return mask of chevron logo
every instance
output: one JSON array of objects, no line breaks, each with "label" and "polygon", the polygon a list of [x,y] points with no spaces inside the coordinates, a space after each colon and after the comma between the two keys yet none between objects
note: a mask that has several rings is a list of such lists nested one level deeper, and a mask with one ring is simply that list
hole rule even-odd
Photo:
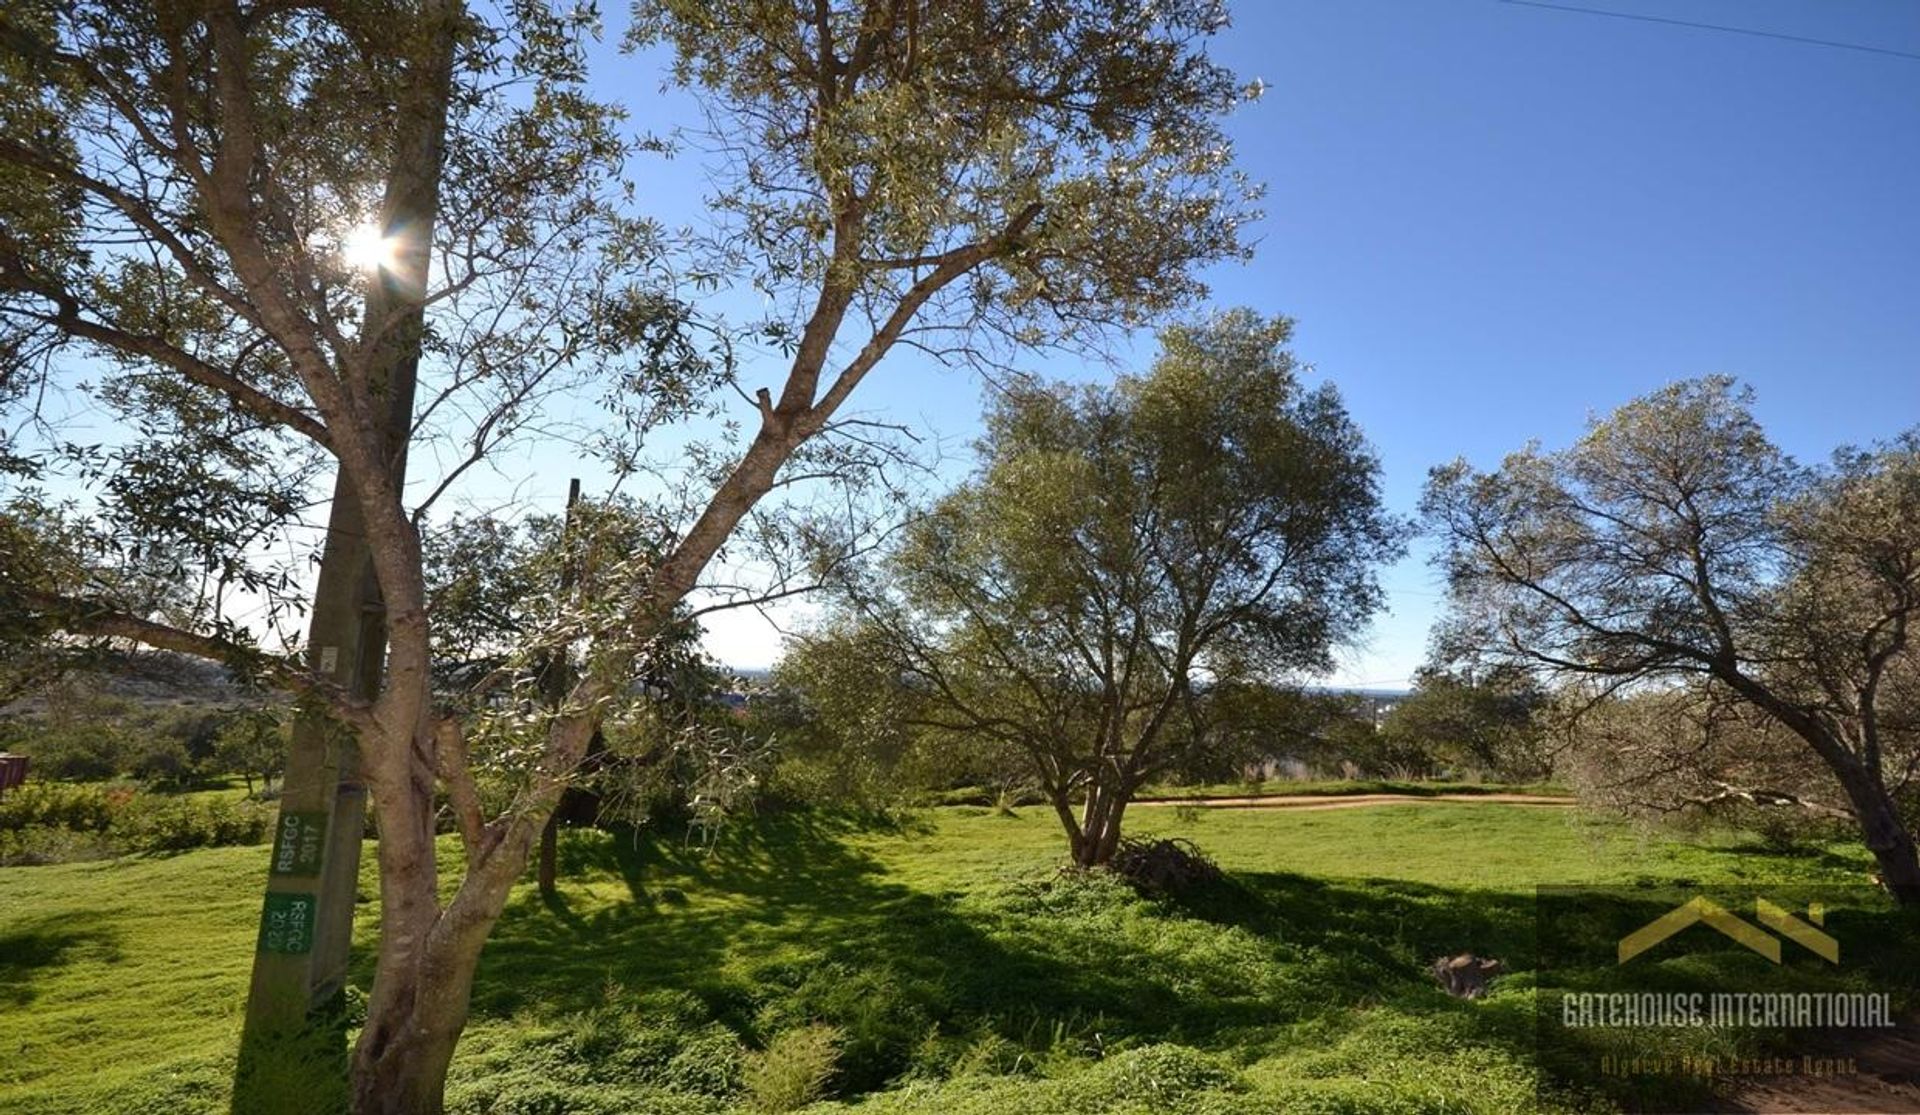
[{"label": "chevron logo", "polygon": [[1810,904],[1806,921],[1765,898],[1756,899],[1754,915],[1764,929],[1736,915],[1708,898],[1697,896],[1621,939],[1618,946],[1618,964],[1626,963],[1694,924],[1704,924],[1777,964],[1782,963],[1782,939],[1797,944],[1833,964],[1839,964],[1839,941],[1818,927],[1824,924],[1824,909],[1818,904]]}]

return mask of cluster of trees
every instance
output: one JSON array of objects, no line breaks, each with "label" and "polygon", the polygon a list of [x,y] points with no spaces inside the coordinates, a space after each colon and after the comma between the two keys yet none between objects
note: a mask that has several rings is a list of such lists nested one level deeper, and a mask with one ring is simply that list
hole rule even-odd
[{"label": "cluster of trees", "polygon": [[1498,669],[1481,672],[1430,667],[1417,674],[1413,691],[1390,709],[1379,730],[1386,753],[1420,765],[1425,773],[1457,776],[1482,775],[1504,781],[1527,781],[1547,777],[1555,765],[1549,738],[1551,695],[1531,673],[1512,669]]},{"label": "cluster of trees", "polygon": [[[688,249],[647,219],[629,163],[647,147],[585,80],[594,8],[430,0],[152,6],[115,0],[22,0],[0,20],[0,399],[31,420],[4,424],[0,468],[19,483],[0,522],[0,669],[19,677],[101,644],[138,643],[220,661],[325,713],[351,734],[380,823],[381,937],[367,1017],[351,1059],[359,1112],[437,1112],[481,949],[552,815],[626,726],[647,723],[699,611],[730,595],[709,568],[746,550],[834,591],[833,654],[792,671],[877,670],[905,700],[846,704],[822,719],[892,770],[982,746],[1019,757],[1085,866],[1111,857],[1133,792],[1232,735],[1222,725],[1289,675],[1313,670],[1381,604],[1373,569],[1400,551],[1404,527],[1380,509],[1376,463],[1333,390],[1305,386],[1284,347],[1288,323],[1238,311],[1167,330],[1153,368],[1099,388],[1019,381],[993,404],[976,474],[862,561],[862,522],[809,494],[881,491],[900,449],[847,404],[897,349],[996,369],[1043,351],[1084,352],[1200,297],[1199,268],[1235,256],[1259,190],[1237,173],[1221,119],[1252,92],[1205,51],[1226,18],[1215,0],[635,1],[625,45],[664,50],[672,79],[700,99],[717,170],[712,225]],[[1898,804],[1914,770],[1907,619],[1920,597],[1916,441],[1844,455],[1828,470],[1799,469],[1767,444],[1728,386],[1709,382],[1635,403],[1564,454],[1521,453],[1492,474],[1443,469],[1427,494],[1459,606],[1456,640],[1498,671],[1597,678],[1612,692],[1673,681],[1736,697],[1799,740],[1831,774],[1897,894],[1920,900],[1920,866]],[[628,513],[532,525],[548,539],[523,548],[497,519],[436,537],[441,499],[532,436],[568,436],[646,494]],[[385,671],[365,693],[258,629],[303,604],[315,482],[333,477],[330,538],[355,540],[384,611]],[[1404,732],[1451,736],[1462,760],[1505,762],[1526,746],[1505,730],[1459,736],[1456,718],[1505,715],[1526,686],[1433,686]],[[119,417],[123,436],[96,446],[62,436],[59,401]],[[756,291],[764,320],[718,321],[699,295],[720,285]],[[456,885],[445,888],[434,832],[444,803],[461,838]],[[539,590],[500,596],[457,575],[475,561]],[[718,417],[716,440],[689,442],[675,427]],[[733,603],[793,590],[785,583],[731,593]],[[367,224],[379,250],[343,252]]]},{"label": "cluster of trees", "polygon": [[[1845,839],[1854,828],[1853,816],[1840,786],[1805,743],[1753,706],[1704,685],[1667,685],[1616,696],[1583,710],[1562,729],[1558,752],[1565,775],[1582,798],[1619,813],[1661,824],[1727,823],[1758,834],[1781,847],[1800,846],[1812,840]],[[1894,795],[1909,826],[1919,818],[1911,790]]]},{"label": "cluster of trees", "polygon": [[1240,685],[1220,690],[1214,732],[1207,748],[1176,774],[1178,780],[1194,784],[1298,777],[1525,782],[1547,777],[1554,763],[1549,740],[1548,696],[1523,675],[1475,678],[1438,668],[1422,669],[1408,694],[1384,694],[1271,685]]},{"label": "cluster of trees", "polygon": [[840,585],[835,615],[788,673],[821,714],[810,747],[879,756],[896,772],[1018,771],[1059,814],[1076,862],[1097,866],[1111,853],[1129,797],[1149,778],[1229,776],[1276,757],[1358,773],[1415,776],[1468,771],[1524,780],[1559,769],[1595,800],[1637,813],[1726,815],[1776,831],[1849,822],[1878,862],[1880,880],[1903,902],[1920,901],[1913,826],[1920,813],[1920,670],[1908,634],[1920,600],[1920,433],[1836,454],[1824,468],[1799,465],[1772,445],[1751,414],[1751,394],[1725,377],[1678,383],[1620,408],[1565,451],[1523,450],[1485,474],[1460,463],[1434,470],[1422,509],[1441,546],[1453,607],[1415,692],[1377,721],[1339,696],[1288,691],[1274,681],[1313,667],[1374,605],[1371,570],[1398,542],[1371,493],[1372,465],[1329,392],[1291,397],[1282,324],[1238,314],[1170,333],[1153,372],[1106,387],[1016,390],[995,403],[977,474],[915,522],[889,553]]},{"label": "cluster of trees", "polygon": [[957,755],[986,746],[1019,757],[1026,778],[1060,819],[1075,864],[1103,866],[1118,848],[1127,806],[1140,786],[1168,775],[1214,744],[1225,692],[1330,667],[1330,649],[1359,629],[1381,601],[1374,570],[1400,551],[1402,528],[1379,505],[1376,462],[1330,386],[1307,387],[1286,347],[1291,323],[1237,310],[1163,331],[1160,354],[1148,371],[1093,385],[1024,382],[991,399],[976,473],[913,519],[885,552],[836,578],[826,646],[803,658],[800,670],[845,692],[844,670],[860,670],[884,680],[866,696],[832,702],[827,713],[896,767],[928,751]]},{"label": "cluster of trees", "polygon": [[62,679],[41,688],[0,719],[0,749],[28,756],[35,778],[71,781],[95,781],[128,778],[176,790],[228,776],[243,779],[250,795],[270,790],[284,767],[286,756],[286,710],[264,703],[237,705],[146,701],[97,690],[102,674]]},{"label": "cluster of trees", "polygon": [[[846,403],[896,348],[987,364],[1050,347],[1081,350],[1200,296],[1199,267],[1235,255],[1257,190],[1237,174],[1220,119],[1251,92],[1204,49],[1226,20],[1217,2],[635,2],[626,44],[665,49],[672,79],[700,98],[720,179],[695,257],[645,217],[626,164],[644,145],[585,81],[594,7],[467,6],[458,0],[272,5],[226,0],[184,8],[97,0],[26,0],[0,13],[0,399],[32,408],[41,424],[7,422],[0,466],[23,478],[82,482],[90,501],[71,506],[30,485],[13,496],[0,538],[0,646],[12,660],[63,654],[87,640],[132,641],[221,660],[322,710],[351,732],[380,825],[381,936],[367,1016],[352,1057],[352,1104],[360,1112],[437,1112],[481,947],[600,728],[639,700],[632,684],[723,547],[756,537],[834,544],[833,529],[777,529],[811,484],[858,481],[892,458]],[[686,467],[653,476],[655,545],[580,573],[494,668],[449,700],[423,542],[436,503],[518,438],[574,433],[618,475],[645,475],[672,426],[719,413],[730,396],[745,404],[711,444],[667,439]],[[236,619],[236,600],[282,617],[301,602],[312,545],[308,492],[331,473],[334,537],[356,539],[385,613],[385,673],[362,694]],[[120,417],[124,438],[92,447],[62,436],[59,399]],[[765,321],[718,323],[692,295],[725,284],[756,291]],[[457,817],[462,860],[446,888],[433,833],[443,798]],[[377,252],[343,253],[359,225],[373,225]],[[743,342],[768,356],[750,375],[735,360]],[[538,681],[564,659],[563,693]],[[605,414],[569,427],[565,416],[599,405]]]},{"label": "cluster of trees", "polygon": [[[1258,681],[1196,685],[1194,700],[1206,732],[1168,751],[1152,780],[1161,785],[1197,785],[1349,779],[1528,782],[1562,772],[1568,763],[1549,694],[1525,680],[1472,682],[1437,670],[1422,672],[1412,693],[1390,699],[1368,694]],[[946,798],[956,791],[975,791],[1002,803],[1046,803],[1030,755],[981,734],[946,729],[926,718],[927,688],[892,666],[869,632],[834,624],[797,638],[749,707],[748,731],[769,743],[766,789],[775,799],[880,808]]]}]

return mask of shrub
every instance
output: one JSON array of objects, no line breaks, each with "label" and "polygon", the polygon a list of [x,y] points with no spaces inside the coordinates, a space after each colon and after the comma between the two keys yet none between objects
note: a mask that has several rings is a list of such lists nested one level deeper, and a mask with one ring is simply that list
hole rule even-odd
[{"label": "shrub", "polygon": [[132,796],[114,817],[111,833],[117,843],[128,851],[147,852],[188,850],[194,848],[259,843],[265,839],[270,826],[270,811],[248,803],[240,803],[219,799],[202,799],[142,794]]},{"label": "shrub", "polygon": [[830,1024],[840,1032],[839,1082],[846,1090],[858,1092],[878,1088],[909,1066],[912,1055],[934,1022],[928,997],[935,992],[916,981],[902,977],[886,965],[857,965],[839,960],[808,966],[791,990],[781,994],[777,989],[798,973],[762,972],[761,978],[775,994],[756,1018],[756,1028],[763,1034],[802,1027],[815,1021]]},{"label": "shrub", "polygon": [[658,1082],[661,1087],[680,1092],[719,1097],[731,1096],[742,1085],[743,1057],[738,1036],[720,1024],[710,1024],[680,1039],[678,1048],[659,1075]]},{"label": "shrub", "polygon": [[449,1115],[717,1115],[724,1110],[736,1110],[740,1098],[743,1051],[738,1037],[724,1026],[707,1020],[709,1013],[690,997],[671,995],[627,999],[615,985],[604,1004],[548,1022],[521,1021],[507,1027],[477,1029],[464,1045],[447,1100]]},{"label": "shrub", "polygon": [[155,740],[138,750],[129,764],[128,772],[135,778],[147,784],[176,787],[185,785],[194,779],[196,771],[185,749],[176,741],[164,738]]},{"label": "shrub", "polygon": [[33,866],[108,858],[115,854],[115,850],[105,834],[39,825],[11,830],[0,830],[0,867]]},{"label": "shrub", "polygon": [[1127,1103],[1141,1104],[1150,1110],[1168,1110],[1203,1092],[1245,1088],[1238,1078],[1219,1058],[1183,1045],[1157,1044],[1118,1052],[1074,1080],[1070,1089],[1085,1098],[1088,1110],[1106,1110]]},{"label": "shrub", "polygon": [[127,744],[121,732],[111,724],[94,722],[61,727],[46,726],[29,732],[17,746],[17,750],[30,758],[34,775],[41,778],[76,781],[89,781],[107,779],[121,773],[126,766]]},{"label": "shrub", "polygon": [[989,1030],[979,1034],[964,1047],[950,1067],[950,1074],[955,1076],[978,1075],[999,1075],[1013,1071],[1019,1064],[1022,1051],[1018,1045],[1002,1036]]},{"label": "shrub", "polygon": [[1065,921],[1087,921],[1112,919],[1138,906],[1141,901],[1134,889],[1115,873],[1065,870],[1050,878],[1014,880],[999,896],[1001,904],[1008,912]]},{"label": "shrub", "polygon": [[770,1042],[765,1050],[748,1058],[743,1076],[751,1107],[757,1111],[779,1114],[794,1111],[820,1098],[835,1070],[842,1031],[830,1026],[814,1024],[780,1033]]},{"label": "shrub", "polygon": [[[917,1115],[938,1111],[945,1115],[1005,1115],[1008,1111],[1029,1115],[1251,1115],[1294,1115],[1296,1107],[1265,1102],[1221,1057],[1181,1045],[1157,1044],[1115,1051],[1101,1060],[1063,1062],[1038,1075],[956,1075],[945,1081],[923,1081],[867,1098],[858,1109],[876,1115]],[[1479,1110],[1465,1107],[1432,1106],[1429,1111]],[[1329,1115],[1332,1109],[1300,1108]],[[1375,1109],[1351,1108],[1356,1113]]]},{"label": "shrub", "polygon": [[80,832],[105,832],[113,819],[115,804],[114,796],[104,787],[97,785],[66,785],[42,782],[31,782],[0,797],[0,831],[15,831],[35,827],[43,827]]},{"label": "shrub", "polygon": [[[254,803],[212,798],[176,797],[101,786],[31,783],[0,798],[0,833],[14,833],[5,853],[13,863],[57,862],[135,852],[152,852],[259,843],[265,840],[271,828],[271,809]],[[59,834],[90,837],[84,841]]]}]

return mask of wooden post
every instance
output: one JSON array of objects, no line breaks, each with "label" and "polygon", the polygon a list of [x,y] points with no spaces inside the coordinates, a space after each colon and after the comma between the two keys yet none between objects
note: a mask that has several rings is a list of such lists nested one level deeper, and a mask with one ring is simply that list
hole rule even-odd
[{"label": "wooden post", "polygon": [[[550,815],[542,832],[538,855],[537,878],[538,890],[544,900],[557,898],[557,833],[561,809],[567,797],[564,790],[562,798]],[[547,666],[543,680],[546,698],[556,707],[563,701],[571,686],[571,674],[565,648],[561,648]],[[562,541],[563,547],[572,544],[573,514],[581,492],[581,481],[575,477],[570,483]],[[564,552],[559,580],[563,600],[574,579],[574,566],[570,556]]]},{"label": "wooden post", "polygon": [[[315,1097],[337,1096],[345,1106],[345,1034],[314,1014],[343,991],[349,958],[366,798],[360,778],[356,743],[351,733],[318,709],[297,710],[281,792],[236,1076],[233,1110],[265,1113],[316,1110]],[[356,500],[342,479],[336,486],[309,629],[309,664],[365,698],[379,691],[386,633]]]}]

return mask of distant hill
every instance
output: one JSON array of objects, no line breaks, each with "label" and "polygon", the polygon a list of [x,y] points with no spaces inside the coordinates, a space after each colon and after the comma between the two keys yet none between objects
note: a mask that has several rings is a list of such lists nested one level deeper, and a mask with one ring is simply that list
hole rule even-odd
[{"label": "distant hill", "polygon": [[[69,674],[61,684],[81,688],[96,696],[115,698],[143,705],[237,705],[253,699],[222,665],[167,651],[140,651],[120,654],[105,666]],[[0,707],[0,714],[30,714],[44,709],[47,701],[44,695],[30,695]]]},{"label": "distant hill", "polygon": [[1306,688],[1310,692],[1334,695],[1351,695],[1380,700],[1396,701],[1404,699],[1411,695],[1412,690],[1404,688],[1364,688],[1329,686],[1311,686]]}]

